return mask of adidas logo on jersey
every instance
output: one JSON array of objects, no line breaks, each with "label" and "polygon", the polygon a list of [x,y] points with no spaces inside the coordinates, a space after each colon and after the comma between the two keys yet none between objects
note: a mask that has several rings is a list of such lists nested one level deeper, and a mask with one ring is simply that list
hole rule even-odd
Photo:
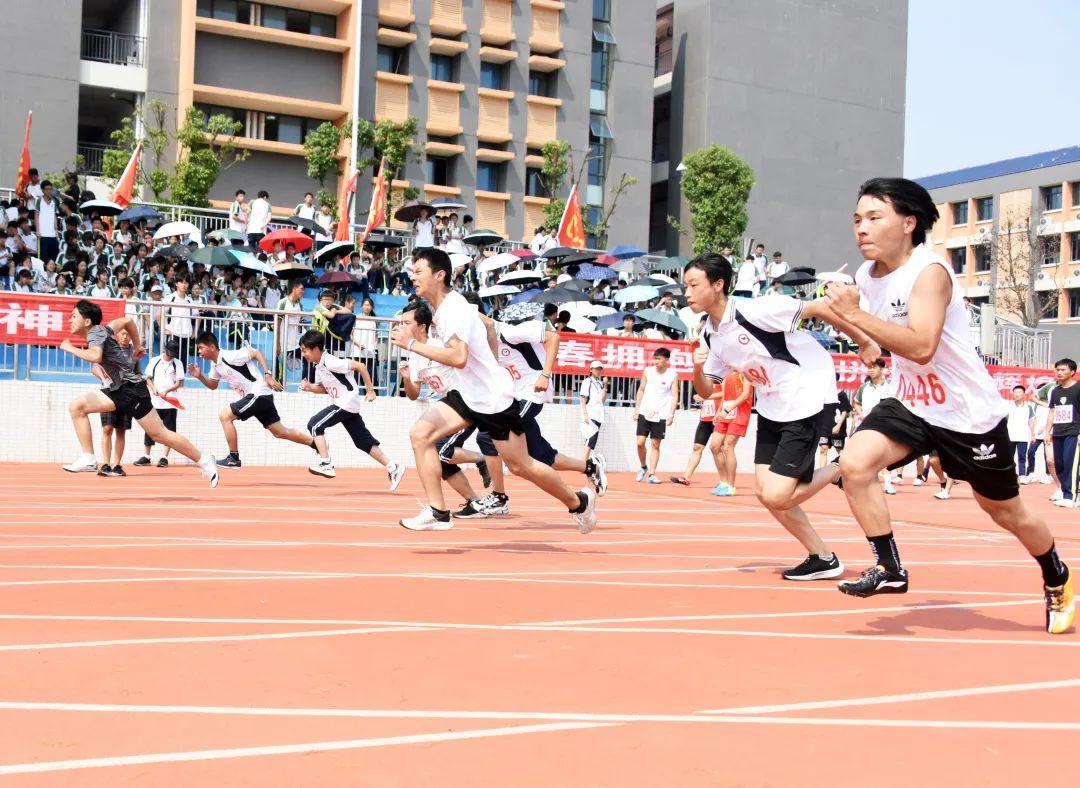
[{"label": "adidas logo on jersey", "polygon": [[973,459],[976,461],[986,461],[996,458],[995,448],[995,444],[981,444],[977,447],[973,447],[972,450],[974,455]]},{"label": "adidas logo on jersey", "polygon": [[900,299],[898,299],[890,303],[892,310],[892,318],[904,318],[908,316],[907,303]]}]

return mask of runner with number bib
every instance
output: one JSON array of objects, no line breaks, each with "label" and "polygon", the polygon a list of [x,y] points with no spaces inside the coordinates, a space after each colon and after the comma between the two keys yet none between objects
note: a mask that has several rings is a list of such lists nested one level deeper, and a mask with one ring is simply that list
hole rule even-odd
[{"label": "runner with number bib", "polygon": [[999,525],[1014,534],[1039,564],[1043,575],[1048,633],[1065,633],[1072,625],[1076,613],[1070,569],[1059,559],[1048,524],[1028,508],[1020,498],[1007,425],[1007,406],[972,342],[961,294],[950,264],[925,242],[939,212],[926,189],[910,180],[880,177],[862,184],[854,217],[855,238],[866,261],[856,274],[856,286],[831,284],[825,298],[835,315],[893,353],[895,396],[886,398],[868,415],[840,458],[843,484],[852,512],[867,535],[877,561],[857,579],[838,583],[842,592],[859,597],[908,591],[908,574],[901,564],[884,498],[876,482],[879,470],[902,467],[915,458],[935,450],[947,475],[970,483],[977,503]]}]

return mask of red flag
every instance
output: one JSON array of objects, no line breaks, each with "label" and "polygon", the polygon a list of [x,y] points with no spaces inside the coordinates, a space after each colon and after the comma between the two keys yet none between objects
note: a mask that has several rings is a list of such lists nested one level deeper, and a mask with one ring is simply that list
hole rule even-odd
[{"label": "red flag", "polygon": [[349,181],[343,182],[341,193],[339,197],[340,217],[334,237],[334,241],[348,241],[350,237],[353,198],[355,193],[359,172],[355,171]]},{"label": "red flag", "polygon": [[24,137],[24,142],[21,153],[19,163],[19,167],[16,179],[14,192],[17,197],[24,198],[27,196],[26,189],[29,183],[29,171],[31,167],[31,163],[29,145],[30,132],[32,117],[32,111],[28,111]]},{"label": "red flag", "polygon": [[385,158],[381,162],[372,197],[366,226],[360,238],[357,242],[358,246],[362,246],[372,231],[384,223],[385,219],[387,191],[387,185],[385,173]]},{"label": "red flag", "polygon": [[139,164],[139,158],[142,146],[142,140],[140,140],[118,182],[109,200],[124,208],[128,207],[131,203]]},{"label": "red flag", "polygon": [[584,226],[581,213],[581,208],[578,197],[575,184],[570,191],[558,229],[557,237],[560,245],[575,248],[583,248],[586,242]]}]

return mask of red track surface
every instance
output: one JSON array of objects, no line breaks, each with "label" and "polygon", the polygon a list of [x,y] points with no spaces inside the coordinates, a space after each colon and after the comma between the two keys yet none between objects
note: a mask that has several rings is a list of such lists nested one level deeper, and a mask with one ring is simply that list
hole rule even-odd
[{"label": "red track surface", "polygon": [[[299,469],[223,471],[222,486],[211,492],[193,468],[131,469],[127,480],[68,475],[49,465],[5,465],[6,518],[0,534],[0,783],[39,786],[602,786],[835,785],[869,778],[875,786],[1077,784],[1070,740],[1080,725],[1080,637],[1045,635],[1038,570],[1019,546],[980,515],[964,486],[949,503],[906,485],[891,502],[913,592],[864,600],[841,596],[832,582],[786,584],[777,572],[802,558],[799,548],[748,494],[714,500],[706,487],[647,486],[615,477],[595,533],[581,537],[558,505],[513,479],[513,517],[461,522],[449,533],[410,533],[395,525],[399,515],[415,513],[418,482],[411,470],[397,494],[385,493],[382,473],[346,471],[330,482]],[[853,571],[867,565],[868,548],[838,491],[830,487],[807,506],[819,528]],[[1034,485],[1023,495],[1052,520],[1063,556],[1080,567],[1079,513],[1050,507],[1048,486]]]}]

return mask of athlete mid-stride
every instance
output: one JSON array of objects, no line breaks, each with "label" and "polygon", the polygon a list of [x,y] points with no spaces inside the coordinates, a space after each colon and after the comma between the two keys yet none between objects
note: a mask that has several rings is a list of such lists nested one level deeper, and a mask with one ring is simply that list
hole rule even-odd
[{"label": "athlete mid-stride", "polygon": [[1073,578],[1056,551],[1053,535],[1044,520],[1029,509],[1020,498],[1007,424],[1007,405],[971,341],[967,315],[951,265],[926,242],[939,213],[929,193],[917,183],[899,178],[875,178],[861,185],[854,215],[855,240],[866,261],[856,274],[856,285],[830,284],[825,298],[830,310],[893,354],[895,396],[883,399],[866,418],[840,457],[844,489],[853,513],[870,542],[877,562],[856,580],[839,582],[840,591],[857,596],[907,592],[909,582],[894,540],[887,505],[876,479],[882,469],[901,467],[934,449],[947,476],[969,482],[978,505],[1000,526],[1015,535],[1039,565],[1044,581],[1047,632],[1060,635],[1072,627],[1075,616]]}]

